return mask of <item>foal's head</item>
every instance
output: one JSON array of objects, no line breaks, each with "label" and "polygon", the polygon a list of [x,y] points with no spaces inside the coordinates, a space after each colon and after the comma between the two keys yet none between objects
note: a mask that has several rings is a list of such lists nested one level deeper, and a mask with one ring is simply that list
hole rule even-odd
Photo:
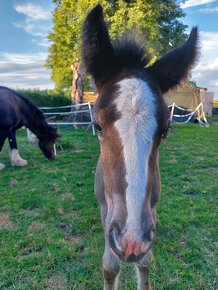
[{"label": "foal's head", "polygon": [[158,150],[161,140],[167,133],[169,126],[169,112],[163,98],[162,94],[179,84],[181,80],[185,78],[196,59],[198,35],[197,28],[194,28],[185,44],[167,54],[152,65],[148,66],[149,59],[147,58],[145,49],[126,36],[112,45],[103,16],[102,7],[98,4],[89,14],[86,19],[83,30],[83,58],[87,71],[92,75],[98,88],[99,96],[95,105],[94,118],[100,142],[101,153],[100,157],[103,173],[104,188],[107,205],[107,214],[105,224],[105,230],[108,235],[111,249],[119,258],[129,261],[137,261],[146,253],[151,246],[154,238],[155,226],[154,206],[158,199],[159,191]]}]

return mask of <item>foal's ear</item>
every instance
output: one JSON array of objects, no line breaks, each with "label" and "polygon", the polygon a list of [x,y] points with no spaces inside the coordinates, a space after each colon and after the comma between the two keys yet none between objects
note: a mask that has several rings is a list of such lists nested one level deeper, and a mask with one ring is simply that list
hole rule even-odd
[{"label": "foal's ear", "polygon": [[83,62],[86,69],[89,74],[91,74],[94,79],[97,86],[101,85],[107,77],[111,74],[114,62],[114,50],[110,40],[107,27],[104,20],[103,11],[102,6],[99,4],[93,8],[88,15],[85,20],[82,33],[83,49],[82,53],[83,55]]},{"label": "foal's ear", "polygon": [[164,93],[178,85],[181,81],[187,77],[191,69],[195,63],[197,59],[198,53],[198,31],[197,27],[194,27],[191,32],[186,42],[180,47],[173,50],[158,60],[149,68],[153,73],[157,79],[161,89],[162,93]]}]

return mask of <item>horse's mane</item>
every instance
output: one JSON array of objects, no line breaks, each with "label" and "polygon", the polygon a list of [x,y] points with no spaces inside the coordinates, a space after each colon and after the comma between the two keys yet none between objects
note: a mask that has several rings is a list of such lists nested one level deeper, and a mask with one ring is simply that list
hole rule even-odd
[{"label": "horse's mane", "polygon": [[44,139],[50,138],[53,142],[58,138],[58,133],[57,135],[56,129],[49,125],[46,120],[44,115],[40,109],[31,101],[29,99],[18,92],[15,91],[7,87],[1,86],[0,85],[0,89],[4,89],[10,92],[15,95],[18,99],[20,99],[29,107],[31,114],[31,120],[34,122],[31,122],[31,126],[30,130],[36,128],[39,135],[38,137]]},{"label": "horse's mane", "polygon": [[133,33],[127,32],[119,39],[111,43],[110,37],[108,31],[103,15],[103,10],[101,5],[99,4],[91,11],[87,17],[83,27],[82,39],[83,41],[83,49],[82,54],[84,66],[89,74],[93,77],[97,86],[101,83],[105,83],[108,79],[113,78],[120,73],[130,69],[143,69],[149,62],[150,58],[147,50],[143,44],[143,42],[136,38]]},{"label": "horse's mane", "polygon": [[148,52],[143,42],[140,38],[136,38],[133,34],[133,32],[126,32],[124,35],[113,43],[114,53],[115,51],[116,64],[120,69],[124,68],[128,68],[141,67],[143,68],[147,66],[150,60],[150,57]]}]

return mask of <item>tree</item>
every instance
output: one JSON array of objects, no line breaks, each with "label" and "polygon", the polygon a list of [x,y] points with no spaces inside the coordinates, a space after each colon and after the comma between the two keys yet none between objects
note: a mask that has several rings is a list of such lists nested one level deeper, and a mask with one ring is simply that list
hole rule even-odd
[{"label": "tree", "polygon": [[[81,36],[81,28],[85,17],[88,12],[93,6],[97,4],[98,0],[91,0],[87,1],[83,0],[54,0],[57,6],[54,11],[53,20],[53,30],[49,33],[48,38],[52,43],[49,49],[50,54],[48,56],[46,64],[48,68],[51,68],[51,79],[54,81],[56,90],[59,91],[70,87],[72,82],[72,73],[71,66],[80,58],[81,44],[80,38]],[[107,6],[108,1],[105,0],[103,5]]]},{"label": "tree", "polygon": [[[175,47],[185,40],[185,36],[184,31],[186,27],[178,19],[184,16],[184,14],[176,0],[109,0],[111,1],[102,0],[100,2],[103,6],[111,37],[114,39],[122,34],[126,30],[133,30],[143,39],[149,50],[154,56],[158,56]],[[51,78],[55,84],[55,89],[59,91],[70,87],[72,82],[72,73],[71,66],[80,58],[81,46],[81,28],[88,11],[100,1],[96,0],[53,0],[56,4],[53,17],[53,30],[49,32],[48,38],[52,43],[49,49],[50,54],[47,59],[46,66],[52,70]],[[145,42],[147,38],[150,42]]]},{"label": "tree", "polygon": [[162,55],[168,51],[181,45],[185,40],[187,36],[184,32],[187,27],[187,25],[185,25],[177,19],[184,17],[186,15],[185,14],[181,8],[179,7],[177,2],[173,0],[163,0],[165,1],[161,1],[162,9],[163,9],[162,13],[160,13],[158,18],[159,28],[159,44],[160,42],[159,50],[159,54]]}]

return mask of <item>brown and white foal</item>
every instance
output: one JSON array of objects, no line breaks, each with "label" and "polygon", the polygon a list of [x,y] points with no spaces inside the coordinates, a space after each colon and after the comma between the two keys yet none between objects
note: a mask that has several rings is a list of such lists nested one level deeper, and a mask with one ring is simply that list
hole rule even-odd
[{"label": "brown and white foal", "polygon": [[160,192],[160,183],[158,163],[158,149],[161,139],[165,137],[169,127],[169,112],[163,98],[162,94],[179,84],[188,74],[196,59],[198,36],[197,28],[193,28],[189,37],[185,44],[170,52],[150,66],[145,49],[135,41],[126,36],[112,44],[105,24],[101,5],[97,5],[88,15],[85,21],[83,29],[83,60],[88,73],[92,75],[98,89],[99,95],[94,108],[94,120],[100,143],[101,152],[96,170],[95,187],[95,193],[101,207],[101,218],[105,235],[105,248],[103,259],[104,289],[116,289],[116,280],[120,267],[120,261],[136,262],[138,281],[138,289],[150,289],[149,278],[149,265],[151,261],[151,248],[155,235],[155,208]]}]

